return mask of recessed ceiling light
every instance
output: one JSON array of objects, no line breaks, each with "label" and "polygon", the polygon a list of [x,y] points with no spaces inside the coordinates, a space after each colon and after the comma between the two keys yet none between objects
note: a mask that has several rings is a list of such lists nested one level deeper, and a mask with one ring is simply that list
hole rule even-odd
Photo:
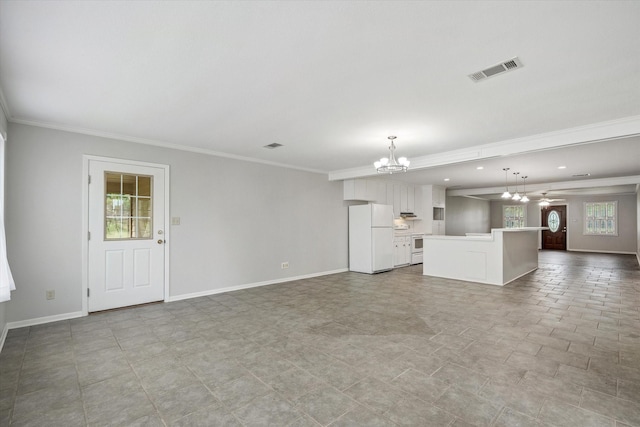
[{"label": "recessed ceiling light", "polygon": [[483,166],[479,166],[475,169],[479,170],[483,170],[485,168]]},{"label": "recessed ceiling light", "polygon": [[565,169],[568,167],[564,166],[558,166],[558,169]]},{"label": "recessed ceiling light", "polygon": [[445,178],[444,181],[446,182],[450,181],[450,178]]}]

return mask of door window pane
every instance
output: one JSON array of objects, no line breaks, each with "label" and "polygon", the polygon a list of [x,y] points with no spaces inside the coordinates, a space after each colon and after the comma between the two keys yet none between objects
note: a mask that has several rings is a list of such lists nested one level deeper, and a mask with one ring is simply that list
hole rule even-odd
[{"label": "door window pane", "polygon": [[558,231],[560,226],[560,217],[557,211],[553,210],[548,214],[548,216],[547,223],[550,230],[550,231],[554,233]]},{"label": "door window pane", "polygon": [[124,174],[113,172],[105,172],[105,240],[140,239],[151,239],[153,234],[152,201],[152,177],[148,176]]}]

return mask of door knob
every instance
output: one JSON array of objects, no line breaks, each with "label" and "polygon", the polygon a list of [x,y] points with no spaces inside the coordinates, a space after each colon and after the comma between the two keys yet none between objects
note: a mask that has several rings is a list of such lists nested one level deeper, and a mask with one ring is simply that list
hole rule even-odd
[{"label": "door knob", "polygon": [[159,244],[163,244],[165,241],[161,239],[160,239],[156,242]]}]

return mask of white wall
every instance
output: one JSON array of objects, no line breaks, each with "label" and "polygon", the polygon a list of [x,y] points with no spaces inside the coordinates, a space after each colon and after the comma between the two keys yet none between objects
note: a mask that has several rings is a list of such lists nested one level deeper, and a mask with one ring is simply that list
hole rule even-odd
[{"label": "white wall", "polygon": [[[2,337],[7,323],[6,316],[6,312],[7,302],[2,302],[4,303],[0,303],[0,349],[3,343]],[[0,108],[0,131],[5,137],[7,134],[7,121],[6,117],[2,108]],[[0,173],[4,174],[6,170],[6,166],[4,163],[0,165]]]},{"label": "white wall", "polygon": [[637,247],[636,252],[638,261],[640,264],[640,186],[639,184],[636,188],[636,204],[637,226]]},{"label": "white wall", "polygon": [[[326,175],[311,173],[254,163],[11,123],[9,127],[11,136],[7,146],[7,230],[8,252],[17,286],[7,310],[7,321],[12,322],[81,311],[82,181],[82,155],[87,154],[159,163],[170,165],[171,189],[171,216],[181,217],[181,225],[171,227],[170,256],[170,295],[174,297],[259,282],[345,269],[348,265],[347,207],[342,200],[342,182],[329,182]],[[44,294],[46,289],[56,289],[56,300],[47,301]],[[289,270],[280,270],[282,261],[289,261]]]},{"label": "white wall", "polygon": [[463,236],[467,233],[486,233],[490,232],[490,202],[486,200],[482,200],[464,197],[454,197],[448,196],[446,199],[446,216],[445,227],[447,235],[456,235]]}]

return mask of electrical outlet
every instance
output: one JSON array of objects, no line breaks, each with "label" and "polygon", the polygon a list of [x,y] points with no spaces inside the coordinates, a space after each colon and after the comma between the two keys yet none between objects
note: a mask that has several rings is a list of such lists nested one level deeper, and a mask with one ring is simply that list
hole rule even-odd
[{"label": "electrical outlet", "polygon": [[55,299],[55,290],[47,290],[46,293],[46,298],[47,300],[51,300]]},{"label": "electrical outlet", "polygon": [[289,268],[289,263],[287,262],[282,262],[281,265],[281,269],[285,269]]}]

